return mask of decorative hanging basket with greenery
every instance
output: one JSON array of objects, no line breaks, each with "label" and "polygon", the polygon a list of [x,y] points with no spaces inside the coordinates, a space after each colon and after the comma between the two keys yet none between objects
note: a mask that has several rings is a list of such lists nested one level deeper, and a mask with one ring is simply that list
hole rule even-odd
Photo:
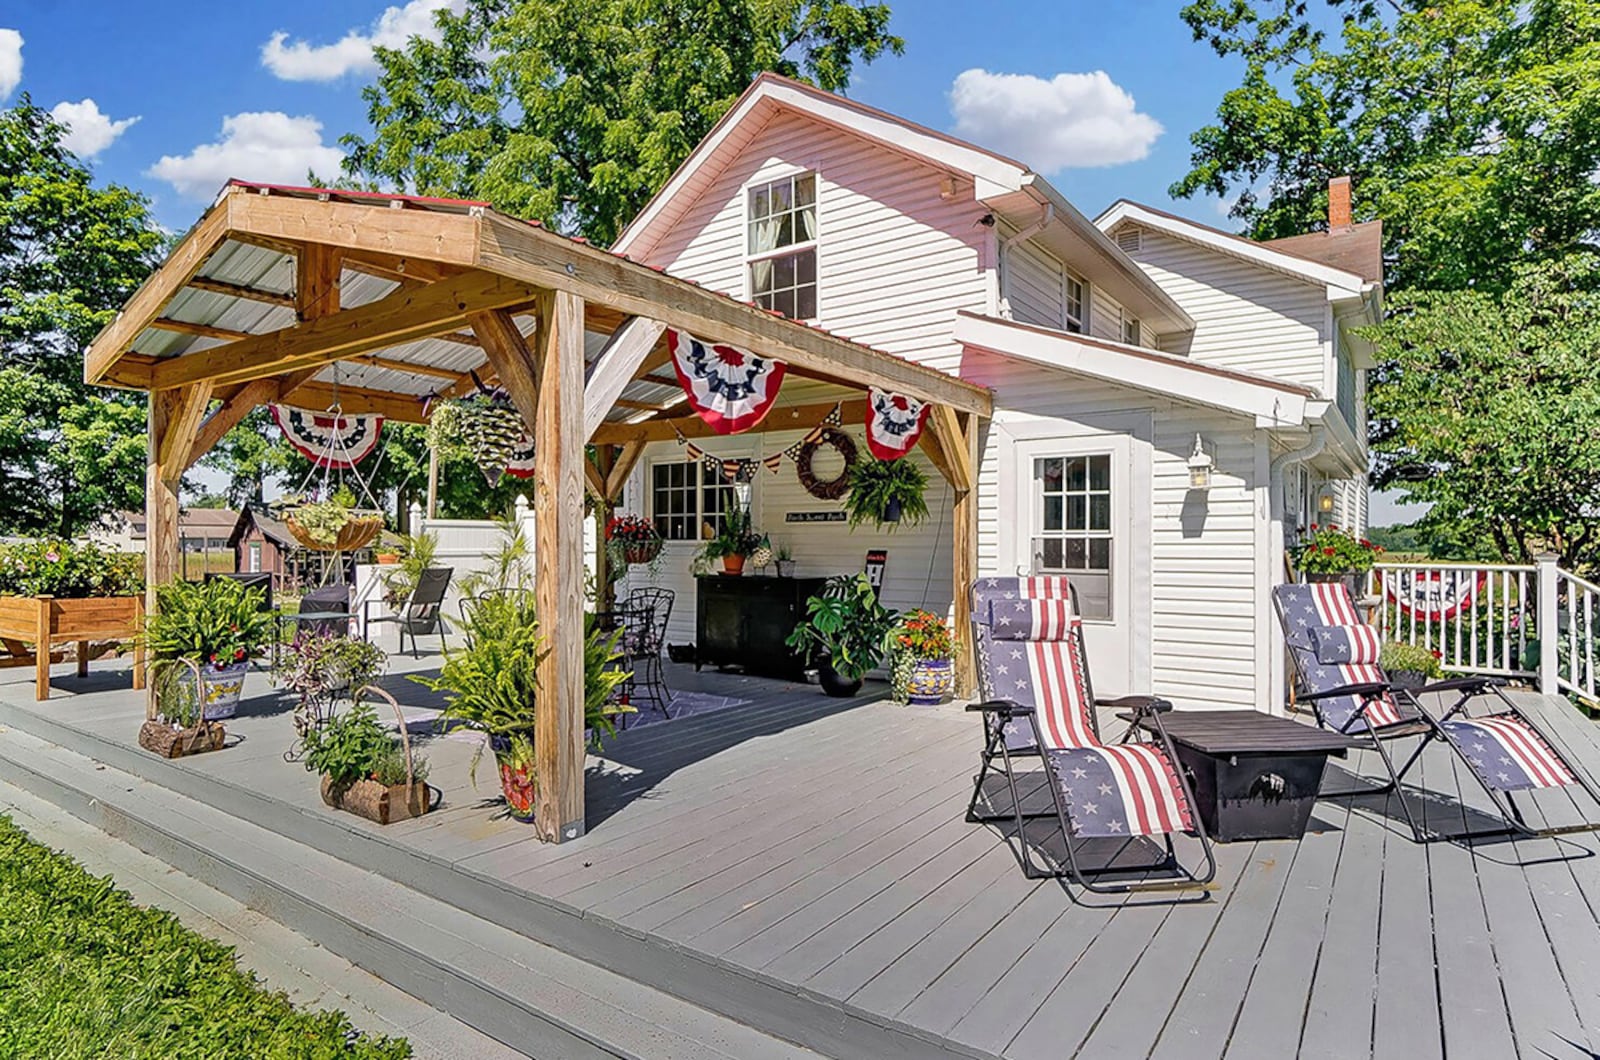
[{"label": "decorative hanging basket with greenery", "polygon": [[901,525],[914,526],[926,519],[929,513],[925,497],[927,478],[919,467],[909,459],[882,461],[874,459],[855,464],[849,472],[849,493],[845,503],[849,525],[853,528],[869,523],[880,529],[886,527],[892,530]]},{"label": "decorative hanging basket with greenery", "polygon": [[471,458],[490,485],[496,484],[504,473],[523,435],[525,426],[521,415],[503,391],[482,390],[467,397],[436,402],[429,415],[427,441],[444,459],[454,455],[465,455]]},{"label": "decorative hanging basket with greenery", "polygon": [[631,565],[651,564],[657,560],[662,550],[663,540],[651,521],[641,516],[630,514],[616,514],[606,523],[606,539],[624,562]]},{"label": "decorative hanging basket with greenery", "polygon": [[324,501],[288,498],[274,506],[281,509],[283,524],[302,546],[313,551],[348,552],[364,548],[378,537],[383,528],[384,516],[379,510],[358,508],[356,495],[347,486],[341,486]]}]

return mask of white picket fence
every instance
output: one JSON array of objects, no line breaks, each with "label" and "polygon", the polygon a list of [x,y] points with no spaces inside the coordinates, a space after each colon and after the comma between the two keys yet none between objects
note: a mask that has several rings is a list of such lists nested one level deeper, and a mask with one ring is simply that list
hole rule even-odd
[{"label": "white picket fence", "polygon": [[1548,694],[1575,693],[1596,699],[1596,620],[1600,618],[1600,587],[1558,567],[1555,556],[1540,556],[1534,564],[1442,563],[1379,563],[1373,570],[1375,621],[1386,639],[1415,644],[1438,653],[1446,671],[1527,678]]}]

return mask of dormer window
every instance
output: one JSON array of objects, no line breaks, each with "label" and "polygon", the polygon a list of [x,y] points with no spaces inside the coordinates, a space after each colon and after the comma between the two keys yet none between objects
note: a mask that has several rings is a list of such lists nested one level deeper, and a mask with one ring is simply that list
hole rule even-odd
[{"label": "dormer window", "polygon": [[775,310],[792,319],[811,320],[817,317],[817,241],[816,174],[802,173],[759,185],[748,189],[748,230],[747,253],[750,297],[758,306]]}]

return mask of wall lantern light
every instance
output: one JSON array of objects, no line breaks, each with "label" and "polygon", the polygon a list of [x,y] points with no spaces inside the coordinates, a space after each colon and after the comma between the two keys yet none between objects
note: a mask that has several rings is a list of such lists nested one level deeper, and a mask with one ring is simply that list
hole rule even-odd
[{"label": "wall lantern light", "polygon": [[1197,434],[1195,438],[1194,449],[1187,461],[1189,473],[1189,485],[1191,489],[1201,490],[1210,489],[1211,483],[1213,461],[1210,455],[1205,451],[1201,437]]},{"label": "wall lantern light", "polygon": [[1319,495],[1317,505],[1319,514],[1324,515],[1330,515],[1334,512],[1335,501],[1331,492],[1325,489]]}]

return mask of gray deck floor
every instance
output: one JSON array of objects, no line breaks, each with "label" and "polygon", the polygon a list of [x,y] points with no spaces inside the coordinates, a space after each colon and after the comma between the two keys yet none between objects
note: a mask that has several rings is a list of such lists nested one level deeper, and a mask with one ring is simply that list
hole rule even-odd
[{"label": "gray deck floor", "polygon": [[[464,735],[422,739],[446,801],[436,814],[385,828],[384,837],[746,972],[917,1027],[983,1053],[1021,1058],[1103,1057],[1575,1058],[1600,1056],[1600,864],[1595,837],[1417,845],[1409,839],[1392,798],[1322,800],[1306,840],[1218,845],[1218,889],[1203,902],[1094,897],[1058,883],[1025,881],[1002,833],[961,818],[979,744],[978,721],[957,709],[827,700],[808,688],[669,667],[674,686],[744,701],[727,709],[625,732],[591,762],[587,837],[561,846],[542,845],[497,812],[492,767],[473,788],[466,767],[474,746]],[[280,757],[289,739],[289,713],[263,679],[253,677],[252,698],[231,730],[247,736],[241,747],[184,763],[303,807],[318,807],[313,778]],[[119,673],[64,679],[40,710],[78,727],[131,742],[143,709]],[[1443,748],[1431,748],[1405,797],[1430,826],[1446,831],[1485,822],[1486,799]],[[1600,730],[1569,708],[1527,697],[1558,741],[1593,774],[1600,773]],[[1331,769],[1325,791],[1382,768],[1369,752]],[[1573,799],[1559,792],[1541,796],[1535,813],[1560,824],[1579,819]],[[30,684],[11,673],[0,678],[0,700],[34,710]],[[429,706],[429,694],[396,676],[388,684],[408,705]]]}]

